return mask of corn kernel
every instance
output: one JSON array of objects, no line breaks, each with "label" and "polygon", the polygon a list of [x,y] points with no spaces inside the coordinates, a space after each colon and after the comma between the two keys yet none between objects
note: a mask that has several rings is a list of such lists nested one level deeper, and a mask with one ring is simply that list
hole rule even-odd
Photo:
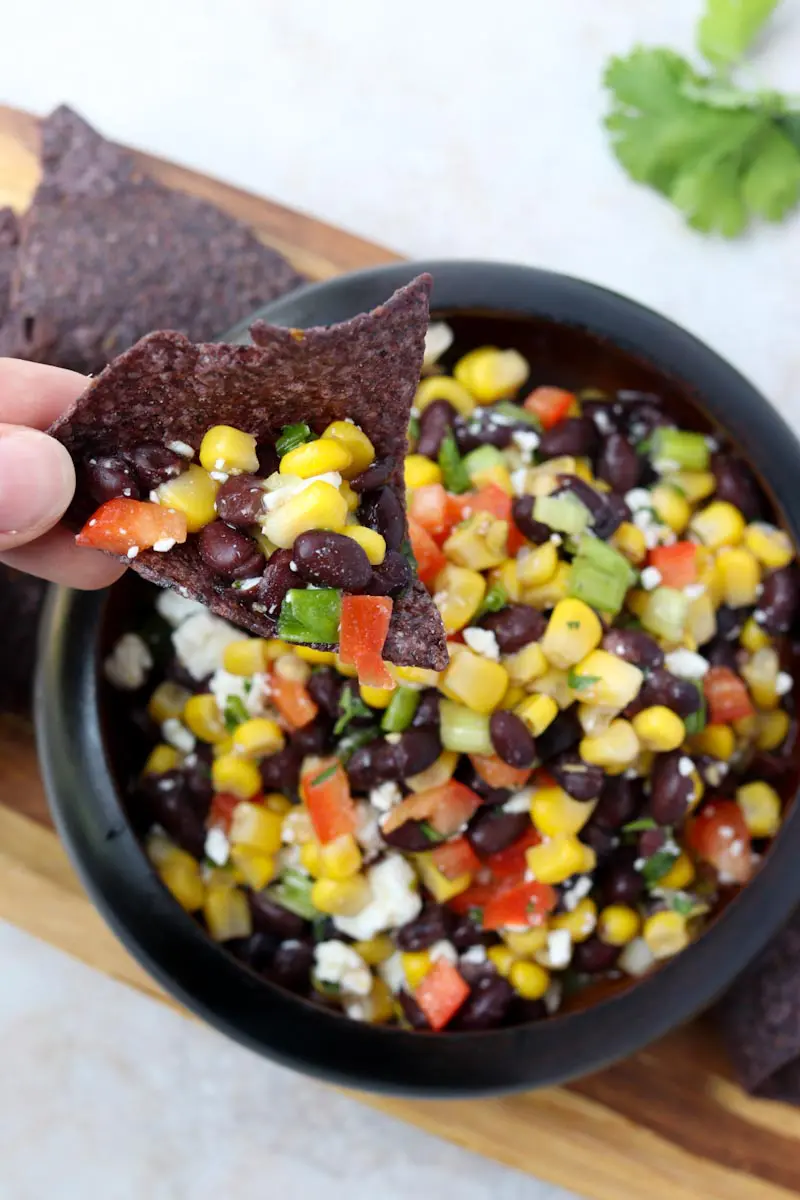
[{"label": "corn kernel", "polygon": [[777,684],[780,665],[778,654],[771,646],[757,651],[741,668],[741,674],[748,686],[751,696],[758,707],[763,710],[771,710],[777,707],[780,699],[777,689]]},{"label": "corn kernel", "polygon": [[511,683],[507,689],[500,704],[500,708],[505,709],[514,709],[525,700],[527,694],[521,685]]},{"label": "corn kernel", "polygon": [[621,767],[623,769],[633,763],[640,751],[640,744],[634,725],[621,718],[612,721],[606,731],[584,737],[579,744],[579,756],[587,763],[605,768]]},{"label": "corn kernel", "polygon": [[275,721],[267,718],[257,717],[246,721],[239,725],[233,732],[233,741],[235,751],[248,757],[258,758],[276,753],[284,746],[285,738],[281,729]]},{"label": "corn kernel", "polygon": [[159,725],[168,719],[181,717],[187,701],[192,694],[187,689],[171,681],[167,680],[160,683],[154,690],[147,705],[147,711],[150,717]]},{"label": "corn kernel", "polygon": [[283,504],[269,512],[263,523],[264,530],[271,541],[281,548],[290,548],[301,533],[316,529],[341,531],[345,526],[348,513],[346,500],[332,484],[318,480],[294,495]]},{"label": "corn kernel", "polygon": [[615,710],[587,704],[579,703],[577,707],[577,715],[583,732],[588,736],[594,736],[606,733],[616,716]]},{"label": "corn kernel", "polygon": [[496,463],[481,470],[473,471],[470,479],[474,488],[481,488],[493,484],[510,496],[514,494],[510,471],[504,464]]},{"label": "corn kernel", "polygon": [[266,640],[264,647],[264,653],[268,663],[274,662],[288,654],[296,653],[296,647],[280,639],[271,638]]},{"label": "corn kernel", "polygon": [[183,721],[195,737],[202,741],[209,743],[220,743],[227,740],[228,734],[223,722],[215,697],[210,692],[190,696],[185,705],[182,716]]},{"label": "corn kernel", "polygon": [[592,609],[580,599],[561,599],[555,606],[542,639],[541,648],[551,664],[560,669],[566,669],[580,661],[600,643],[603,632],[601,622]]},{"label": "corn kernel", "polygon": [[416,952],[401,952],[401,962],[408,987],[413,993],[431,969],[433,962],[428,949]]},{"label": "corn kernel", "polygon": [[239,803],[234,810],[229,833],[229,840],[232,845],[240,844],[268,855],[275,855],[281,848],[281,839],[283,820],[280,814],[274,812],[261,804],[255,804],[245,800]]},{"label": "corn kernel", "polygon": [[299,848],[299,859],[302,866],[312,877],[316,879],[321,875],[320,854],[321,846],[316,840],[302,842]]},{"label": "corn kernel", "polygon": [[143,775],[160,775],[177,768],[181,761],[181,756],[175,747],[162,743],[155,745],[143,766]]},{"label": "corn kernel", "polygon": [[455,527],[442,548],[449,560],[457,565],[477,571],[482,571],[499,566],[505,560],[509,526],[507,521],[499,519],[484,511],[478,511]]},{"label": "corn kernel", "polygon": [[746,621],[742,629],[739,639],[741,646],[751,654],[761,649],[767,648],[772,644],[769,636],[751,615]]},{"label": "corn kernel", "polygon": [[200,463],[207,472],[215,471],[230,474],[252,473],[259,469],[255,437],[231,426],[218,425],[209,429],[204,436],[200,445],[199,456]]},{"label": "corn kernel", "polygon": [[222,755],[228,755],[233,753],[233,740],[231,736],[227,736],[222,740],[212,745],[212,753],[214,758],[218,758]]},{"label": "corn kernel", "polygon": [[223,666],[225,670],[232,674],[243,676],[250,676],[264,671],[266,667],[265,643],[264,639],[256,638],[248,638],[227,644],[223,651]]},{"label": "corn kernel", "polygon": [[481,403],[490,404],[498,400],[513,395],[522,385],[529,375],[529,365],[522,355],[515,349],[503,350],[488,346],[474,349],[457,361],[453,370],[454,378],[471,392]]},{"label": "corn kernel", "polygon": [[551,580],[557,571],[559,561],[557,549],[554,543],[547,541],[541,545],[522,549],[516,562],[516,570],[518,582],[522,588],[537,587]]},{"label": "corn kernel", "polygon": [[530,690],[535,693],[549,696],[555,700],[560,709],[566,709],[572,704],[573,696],[569,686],[567,672],[550,667],[543,675],[532,681],[527,685]]},{"label": "corn kernel", "polygon": [[406,487],[411,489],[442,482],[442,472],[439,465],[426,456],[419,454],[410,454],[405,457],[404,468],[404,479]]},{"label": "corn kernel", "polygon": [[524,1000],[538,1000],[544,996],[550,986],[550,976],[547,970],[538,963],[517,961],[512,964],[508,973],[508,981],[514,989]]},{"label": "corn kernel", "polygon": [[723,600],[730,607],[739,608],[755,604],[761,579],[761,571],[758,561],[753,553],[745,547],[722,547],[717,554],[716,569],[720,576]]},{"label": "corn kernel", "polygon": [[456,633],[471,621],[483,600],[486,589],[486,580],[479,572],[448,563],[436,577],[433,599],[442,619],[446,633]]},{"label": "corn kernel", "polygon": [[541,883],[555,884],[562,883],[572,875],[583,871],[586,859],[584,852],[587,848],[574,835],[559,834],[526,850],[526,862],[535,879]]},{"label": "corn kernel", "polygon": [[573,911],[561,913],[551,919],[550,924],[553,929],[567,930],[570,934],[573,943],[580,943],[587,940],[595,930],[597,923],[597,907],[594,901],[589,897],[584,897],[577,905]]},{"label": "corn kernel", "polygon": [[714,637],[717,631],[717,624],[715,608],[711,596],[706,590],[700,595],[694,598],[690,603],[686,619],[684,638],[692,639],[695,648],[708,642]]},{"label": "corn kernel", "polygon": [[343,881],[324,878],[318,879],[312,885],[310,896],[311,902],[317,910],[328,915],[341,916],[355,916],[370,902],[371,894],[369,883],[363,875],[356,875]]},{"label": "corn kernel", "polygon": [[275,856],[246,846],[231,846],[230,858],[235,868],[240,882],[256,890],[262,890],[275,876],[277,867]]},{"label": "corn kernel", "polygon": [[531,958],[547,946],[548,930],[545,925],[523,931],[504,929],[499,932],[503,941],[517,958]]},{"label": "corn kernel", "polygon": [[690,505],[696,505],[713,494],[716,489],[716,479],[712,472],[706,471],[685,470],[669,475],[669,483],[679,488],[684,494]]},{"label": "corn kernel", "polygon": [[631,907],[620,904],[608,905],[601,911],[598,918],[598,936],[601,941],[613,946],[623,946],[634,939],[639,932],[641,921],[638,913]]},{"label": "corn kernel", "polygon": [[618,528],[610,540],[610,544],[624,556],[628,561],[637,566],[644,562],[647,554],[647,547],[644,532],[631,522],[624,521]]},{"label": "corn kernel", "polygon": [[160,879],[185,911],[194,912],[200,909],[203,904],[205,889],[200,873],[199,865],[192,856],[176,847],[172,847],[163,857],[157,868]]},{"label": "corn kernel", "polygon": [[788,535],[782,530],[766,523],[755,522],[748,525],[744,532],[744,544],[763,566],[770,570],[779,569],[788,565],[794,557],[794,551]]},{"label": "corn kernel", "polygon": [[340,493],[345,500],[347,507],[349,519],[353,519],[352,515],[355,514],[359,506],[361,497],[357,492],[355,492],[347,480],[343,479],[339,486]]},{"label": "corn kernel", "polygon": [[758,718],[758,714],[752,713],[747,716],[740,718],[732,722],[732,727],[738,741],[750,742],[755,740],[759,725]]},{"label": "corn kernel", "polygon": [[156,489],[157,502],[163,506],[183,514],[186,519],[188,532],[196,532],[216,519],[215,502],[219,484],[198,464],[191,464],[185,471],[173,479],[168,479]]},{"label": "corn kernel", "polygon": [[416,854],[415,863],[416,869],[424,885],[438,903],[445,903],[468,888],[472,881],[472,874],[467,872],[451,880],[436,866],[429,853]]},{"label": "corn kernel", "polygon": [[723,546],[735,546],[741,542],[744,534],[745,522],[741,512],[731,504],[725,501],[714,501],[702,510],[694,514],[689,525],[690,530],[706,548],[717,549]]},{"label": "corn kernel", "polygon": [[353,948],[368,965],[375,966],[389,959],[395,951],[394,941],[387,935],[377,935],[370,939],[354,943]]},{"label": "corn kernel", "polygon": [[521,595],[521,601],[532,607],[544,610],[553,608],[557,602],[567,596],[569,590],[570,564],[566,562],[559,562],[555,573],[552,578],[543,584],[536,586],[523,588]]},{"label": "corn kernel", "polygon": [[655,705],[643,710],[632,718],[632,725],[642,747],[660,753],[665,753],[678,748],[686,736],[684,723],[678,715],[663,705]]},{"label": "corn kernel", "polygon": [[652,505],[660,521],[671,529],[675,534],[682,534],[689,522],[691,514],[691,508],[685,497],[674,487],[667,483],[661,483],[652,489],[651,494]]},{"label": "corn kernel", "polygon": [[683,850],[674,861],[667,874],[661,877],[658,882],[659,887],[672,890],[682,890],[688,887],[694,880],[696,873],[694,864],[689,856]]},{"label": "corn kernel", "polygon": [[476,407],[476,399],[468,390],[452,377],[440,375],[431,375],[422,380],[417,389],[414,401],[414,407],[421,412],[430,404],[438,400],[445,400],[451,404],[461,416],[469,417]]},{"label": "corn kernel", "polygon": [[321,877],[336,880],[345,880],[357,874],[362,866],[362,854],[358,844],[352,834],[344,834],[329,842],[320,846],[318,872]]},{"label": "corn kernel", "polygon": [[553,698],[547,695],[542,694],[532,696],[527,699],[515,709],[516,714],[520,717],[533,736],[537,738],[551,724],[558,714],[559,706]]},{"label": "corn kernel", "polygon": [[507,689],[509,680],[508,672],[501,664],[482,657],[465,648],[453,658],[440,679],[439,688],[448,698],[461,703],[477,712],[490,713],[499,706]]},{"label": "corn kernel", "polygon": [[386,542],[382,535],[376,531],[361,525],[347,525],[340,531],[346,536],[358,543],[364,551],[371,565],[380,565],[384,560],[386,552]]},{"label": "corn kernel", "polygon": [[302,806],[292,806],[291,810],[284,816],[282,828],[282,839],[286,844],[299,845],[316,842],[316,835],[307,809]]},{"label": "corn kernel", "polygon": [[736,792],[736,800],[743,813],[750,834],[755,838],[773,837],[779,829],[781,821],[781,800],[774,788],[761,780],[740,786]]},{"label": "corn kernel", "polygon": [[364,1019],[371,1024],[384,1024],[392,1020],[394,1013],[394,998],[388,986],[383,979],[376,977],[373,981],[372,988],[369,995],[364,1003],[365,1011]]},{"label": "corn kernel", "polygon": [[350,463],[343,468],[338,468],[346,479],[352,479],[369,467],[375,459],[375,449],[369,437],[355,424],[345,420],[332,422],[323,432],[322,439],[333,439],[343,444],[350,453]]},{"label": "corn kernel", "polygon": [[488,948],[487,953],[487,958],[494,966],[497,973],[503,977],[508,977],[511,969],[515,961],[515,957],[512,951],[505,945],[496,945]]},{"label": "corn kernel", "polygon": [[589,819],[596,804],[577,801],[559,786],[537,788],[532,795],[530,805],[531,819],[537,830],[546,837],[561,834],[577,834]]},{"label": "corn kernel", "polygon": [[219,942],[251,936],[252,931],[252,919],[247,899],[242,891],[229,885],[210,884],[206,887],[203,908],[203,912],[208,932],[212,939]]},{"label": "corn kernel", "polygon": [[452,778],[458,762],[459,754],[453,751],[443,751],[431,766],[414,775],[406,777],[405,781],[409,788],[415,793],[441,786]]},{"label": "corn kernel", "polygon": [[778,748],[784,741],[789,731],[790,721],[789,715],[781,708],[759,715],[756,739],[758,749],[769,752]]},{"label": "corn kernel", "polygon": [[352,456],[345,443],[332,439],[321,439],[301,444],[288,452],[281,458],[279,470],[280,475],[294,476],[305,479],[331,472],[344,472],[352,463]]},{"label": "corn kernel", "polygon": [[722,724],[709,724],[699,733],[692,736],[689,740],[689,745],[695,754],[707,755],[716,759],[727,762],[733,755],[735,748],[735,736],[730,726]]},{"label": "corn kernel", "polygon": [[588,458],[580,457],[576,461],[575,473],[577,477],[591,485],[595,483],[591,467],[591,462]]},{"label": "corn kernel", "polygon": [[512,683],[523,685],[529,683],[545,674],[548,669],[549,664],[541,645],[537,642],[531,642],[515,653],[504,658],[504,663]]},{"label": "corn kernel", "polygon": [[615,655],[603,650],[594,650],[573,668],[571,687],[575,693],[574,698],[587,703],[619,709],[626,707],[637,695],[643,681],[643,673],[636,667]]},{"label": "corn kernel", "polygon": [[654,957],[658,960],[673,956],[689,944],[689,937],[686,918],[676,911],[662,911],[654,914],[645,920],[642,931],[644,940]]},{"label": "corn kernel", "polygon": [[245,800],[249,799],[261,791],[261,777],[257,766],[252,762],[234,753],[228,753],[216,758],[212,764],[212,781],[215,791],[229,793]]}]

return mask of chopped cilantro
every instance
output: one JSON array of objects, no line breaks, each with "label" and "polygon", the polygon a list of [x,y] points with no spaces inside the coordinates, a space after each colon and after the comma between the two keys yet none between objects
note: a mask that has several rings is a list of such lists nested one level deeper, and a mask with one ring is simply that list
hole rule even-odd
[{"label": "chopped cilantro", "polygon": [[655,821],[650,817],[644,817],[625,824],[622,828],[622,833],[631,833],[656,829],[658,827]]},{"label": "chopped cilantro", "polygon": [[452,431],[448,430],[441,443],[438,455],[438,464],[442,471],[444,487],[451,493],[460,494],[470,490],[471,486],[470,477],[461,457]]},{"label": "chopped cilantro", "polygon": [[436,830],[426,821],[421,821],[418,826],[420,831],[427,840],[433,844],[437,844],[447,839]]},{"label": "chopped cilantro", "polygon": [[486,593],[483,601],[476,613],[472,621],[476,621],[481,617],[487,613],[494,613],[499,611],[508,604],[508,594],[503,584],[499,582],[495,582],[489,588]]},{"label": "chopped cilantro", "polygon": [[467,910],[467,917],[474,923],[480,926],[483,921],[483,910],[481,907],[473,906]]},{"label": "chopped cilantro", "polygon": [[338,762],[334,762],[312,780],[312,785],[317,786],[325,782],[333,776],[340,764]]},{"label": "chopped cilantro", "polygon": [[340,695],[339,704],[339,716],[334,727],[333,733],[337,736],[344,731],[352,720],[358,718],[372,718],[372,711],[361,698],[350,687],[344,687]]},{"label": "chopped cilantro", "polygon": [[670,850],[660,850],[647,859],[641,869],[641,875],[648,887],[654,885],[669,872],[678,857],[678,853]]},{"label": "chopped cilantro", "polygon": [[420,420],[416,417],[412,416],[409,421],[407,436],[408,440],[411,445],[415,446],[419,438],[420,432]]},{"label": "chopped cilantro", "polygon": [[600,676],[582,675],[577,673],[574,667],[569,670],[567,681],[569,688],[576,691],[581,691],[587,689],[600,680]]},{"label": "chopped cilantro", "polygon": [[684,916],[690,916],[695,910],[697,906],[696,901],[691,897],[683,893],[678,892],[670,897],[669,902],[670,908],[675,911]]},{"label": "chopped cilantro", "polygon": [[567,623],[567,628],[575,630],[580,629],[582,623],[578,620],[569,620]]},{"label": "chopped cilantro", "polygon": [[276,444],[277,453],[281,458],[292,450],[314,438],[311,428],[307,423],[303,422],[284,426]]},{"label": "chopped cilantro", "polygon": [[247,710],[241,697],[237,695],[229,695],[226,701],[223,714],[223,719],[227,732],[231,733],[241,724],[249,719],[249,715]]}]

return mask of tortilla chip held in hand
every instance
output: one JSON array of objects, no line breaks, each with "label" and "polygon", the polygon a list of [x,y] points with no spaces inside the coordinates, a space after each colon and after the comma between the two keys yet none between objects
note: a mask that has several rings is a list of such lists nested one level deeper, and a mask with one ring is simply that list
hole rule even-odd
[{"label": "tortilla chip held in hand", "polygon": [[64,444],[75,461],[79,487],[66,521],[79,530],[77,541],[121,557],[144,577],[204,603],[213,612],[255,634],[324,649],[338,647],[341,662],[357,667],[362,684],[392,686],[383,661],[441,670],[448,660],[444,629],[434,603],[416,575],[408,539],[403,468],[410,411],[422,365],[431,279],[421,275],[374,311],[330,328],[295,330],[257,324],[250,330],[254,345],[194,344],[175,332],[152,332],[109,365],[49,432]]}]

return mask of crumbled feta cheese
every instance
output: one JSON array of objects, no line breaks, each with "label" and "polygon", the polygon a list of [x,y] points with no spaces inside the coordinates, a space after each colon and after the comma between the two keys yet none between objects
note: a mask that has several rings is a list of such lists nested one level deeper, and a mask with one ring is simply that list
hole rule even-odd
[{"label": "crumbled feta cheese", "polygon": [[513,470],[510,475],[513,493],[517,496],[525,494],[526,490],[528,474],[528,468],[524,466]]},{"label": "crumbled feta cheese", "polygon": [[793,687],[793,678],[788,672],[780,671],[777,676],[776,681],[776,691],[779,696],[783,696],[789,693]]},{"label": "crumbled feta cheese", "polygon": [[653,467],[657,473],[662,475],[667,474],[674,473],[680,470],[680,463],[673,459],[665,458],[660,458],[653,461]]},{"label": "crumbled feta cheese", "polygon": [[402,734],[398,732],[393,733],[386,734],[385,740],[388,744],[393,745],[399,745],[402,740]]},{"label": "crumbled feta cheese", "polygon": [[515,792],[502,806],[503,811],[509,813],[526,813],[530,810],[530,805],[533,794],[533,788],[529,787]]},{"label": "crumbled feta cheese", "polygon": [[225,483],[229,479],[229,475],[227,472],[219,470],[214,470],[208,473],[211,478],[220,483]]},{"label": "crumbled feta cheese", "polygon": [[678,762],[678,772],[682,777],[690,777],[694,770],[694,764],[691,758],[687,756],[682,756]]},{"label": "crumbled feta cheese", "polygon": [[661,584],[662,580],[661,572],[655,566],[648,566],[643,569],[640,574],[640,579],[642,587],[648,591],[653,590]]},{"label": "crumbled feta cheese", "polygon": [[461,956],[461,962],[475,965],[481,965],[487,961],[487,951],[485,946],[481,944],[470,946]]},{"label": "crumbled feta cheese", "polygon": [[357,940],[366,940],[385,930],[406,924],[418,915],[422,906],[422,900],[416,888],[416,877],[412,867],[401,855],[394,854],[386,857],[367,872],[371,895],[370,901],[357,915],[349,917],[337,916],[333,917],[335,928]]},{"label": "crumbled feta cheese", "polygon": [[167,537],[157,540],[153,545],[153,550],[157,552],[167,552],[173,548],[176,543],[175,539]]},{"label": "crumbled feta cheese", "polygon": [[572,938],[570,933],[566,928],[549,931],[547,938],[547,947],[535,955],[536,959],[543,965],[551,969],[562,969],[568,966],[572,957]]},{"label": "crumbled feta cheese", "polygon": [[494,633],[490,630],[476,627],[470,627],[463,630],[464,642],[476,653],[494,661],[499,661],[500,655],[500,648]]},{"label": "crumbled feta cheese", "polygon": [[353,1000],[345,997],[343,1001],[343,1009],[347,1017],[352,1020],[361,1021],[366,1021],[368,1013],[367,1005],[362,1000]]},{"label": "crumbled feta cheese", "polygon": [[164,590],[159,592],[155,604],[156,610],[165,621],[174,628],[190,617],[198,613],[207,611],[203,605],[172,590]]},{"label": "crumbled feta cheese", "polygon": [[111,653],[104,661],[104,675],[112,685],[123,690],[136,690],[144,684],[153,665],[152,655],[147,645],[139,635],[134,633],[126,633],[118,640]]},{"label": "crumbled feta cheese", "polygon": [[705,586],[700,583],[695,583],[687,585],[683,589],[683,594],[690,600],[695,600],[705,593]]},{"label": "crumbled feta cheese", "polygon": [[275,472],[266,480],[263,506],[267,513],[271,512],[280,507],[299,493],[318,482],[326,482],[338,489],[342,481],[342,477],[339,472],[331,471],[307,478],[301,478],[297,476]]},{"label": "crumbled feta cheese", "polygon": [[382,812],[387,812],[402,800],[402,792],[397,782],[387,781],[370,790],[369,795],[370,804]]},{"label": "crumbled feta cheese", "polygon": [[167,443],[167,448],[182,457],[189,459],[194,457],[194,451],[191,445],[183,441],[178,440]]},{"label": "crumbled feta cheese", "polygon": [[357,840],[364,852],[367,860],[373,859],[382,852],[385,847],[381,834],[377,813],[368,802],[359,802],[356,806],[356,816],[357,824],[355,834]]},{"label": "crumbled feta cheese", "polygon": [[204,849],[205,856],[214,864],[221,867],[227,864],[230,852],[230,844],[224,830],[218,827],[212,827],[206,834]]},{"label": "crumbled feta cheese", "polygon": [[405,989],[406,979],[401,952],[395,952],[389,958],[379,965],[378,972],[389,989],[394,995]]},{"label": "crumbled feta cheese", "polygon": [[705,438],[706,445],[711,453],[716,453],[719,449],[719,443],[717,439],[709,435],[708,434]]},{"label": "crumbled feta cheese", "polygon": [[552,980],[543,998],[544,1007],[548,1015],[552,1016],[558,1011],[561,1005],[563,994],[563,988],[560,980]]},{"label": "crumbled feta cheese", "polygon": [[705,771],[705,776],[706,780],[711,786],[715,787],[720,785],[728,769],[727,763],[721,762],[714,762],[706,766]]},{"label": "crumbled feta cheese", "polygon": [[514,430],[511,436],[512,440],[519,450],[520,450],[523,462],[530,464],[533,460],[534,454],[539,444],[540,439],[538,434],[533,430]]},{"label": "crumbled feta cheese", "polygon": [[625,495],[625,501],[629,509],[634,513],[641,509],[649,509],[652,505],[652,498],[649,491],[643,488],[634,488]]},{"label": "crumbled feta cheese", "polygon": [[665,657],[665,665],[667,670],[678,677],[686,679],[700,679],[708,672],[710,664],[700,653],[682,648],[667,653]]},{"label": "crumbled feta cheese", "polygon": [[187,669],[194,679],[201,680],[222,666],[223,653],[226,646],[241,639],[241,632],[226,622],[204,610],[199,612],[185,620],[173,631],[172,640],[179,661]]},{"label": "crumbled feta cheese", "polygon": [[625,946],[617,961],[619,966],[625,973],[634,977],[638,977],[647,973],[655,963],[655,959],[643,937],[636,937]]},{"label": "crumbled feta cheese", "polygon": [[372,976],[368,966],[361,957],[352,947],[337,939],[317,943],[314,953],[316,977],[322,982],[337,985],[345,993],[358,996],[365,996],[369,994],[372,984]]},{"label": "crumbled feta cheese", "polygon": [[563,542],[563,538],[561,534],[555,532],[550,535],[549,541],[556,546],[560,546]]},{"label": "crumbled feta cheese", "polygon": [[446,322],[431,322],[425,334],[425,344],[423,360],[423,367],[431,367],[446,352],[453,343],[454,335],[451,327]]},{"label": "crumbled feta cheese", "polygon": [[606,410],[598,407],[592,411],[592,417],[595,425],[599,433],[605,437],[614,432],[615,427],[614,422]]},{"label": "crumbled feta cheese", "polygon": [[129,559],[133,560],[138,556],[139,552],[139,546],[133,545],[127,550],[126,555]]},{"label": "crumbled feta cheese", "polygon": [[221,712],[224,711],[231,697],[235,697],[241,700],[250,717],[264,715],[269,706],[269,676],[264,673],[257,673],[250,677],[234,675],[220,667],[212,675],[209,684],[209,689],[213,695]]},{"label": "crumbled feta cheese", "polygon": [[437,941],[429,947],[429,954],[433,962],[440,960],[447,962],[454,965],[458,962],[458,952],[456,948],[449,940],[442,939]]},{"label": "crumbled feta cheese", "polygon": [[587,875],[578,877],[572,887],[563,893],[562,898],[564,908],[569,912],[575,911],[581,900],[587,896],[592,888],[592,880],[590,876]]},{"label": "crumbled feta cheese", "polygon": [[164,741],[183,753],[189,754],[195,749],[196,739],[189,729],[185,727],[178,717],[172,717],[163,721],[161,725],[161,731]]},{"label": "crumbled feta cheese", "polygon": [[[237,590],[244,591],[248,591],[257,587],[261,581],[261,576],[249,577],[235,582],[234,586]],[[294,566],[292,562],[289,567]]]}]

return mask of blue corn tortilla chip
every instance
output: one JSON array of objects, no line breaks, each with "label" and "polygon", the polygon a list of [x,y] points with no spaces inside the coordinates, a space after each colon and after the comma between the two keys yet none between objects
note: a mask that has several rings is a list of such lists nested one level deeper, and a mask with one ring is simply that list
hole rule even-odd
[{"label": "blue corn tortilla chip", "polygon": [[[162,444],[182,441],[197,451],[205,432],[215,424],[230,424],[255,436],[258,444],[274,444],[285,426],[305,421],[319,434],[334,420],[351,419],[370,437],[378,458],[388,463],[388,485],[394,489],[404,509],[403,465],[409,414],[420,373],[429,308],[430,276],[420,276],[375,310],[336,326],[299,331],[258,324],[252,329],[253,345],[195,344],[175,332],[151,333],[112,363],[49,431],[66,446],[79,468],[90,457],[131,452],[145,440]],[[151,581],[180,590],[228,620],[261,636],[274,636],[275,619],[252,608],[245,595],[214,576],[200,557],[193,537],[166,553],[144,550],[132,561],[132,568]],[[448,661],[445,635],[438,612],[424,586],[416,580],[396,599],[384,656],[397,663],[442,669]],[[80,486],[67,520],[78,528],[97,506]]]}]

